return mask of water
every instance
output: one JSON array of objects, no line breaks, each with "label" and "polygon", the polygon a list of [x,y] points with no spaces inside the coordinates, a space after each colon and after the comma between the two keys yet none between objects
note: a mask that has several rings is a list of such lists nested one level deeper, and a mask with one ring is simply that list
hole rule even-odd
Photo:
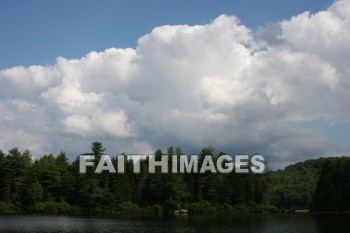
[{"label": "water", "polygon": [[238,215],[221,217],[189,216],[149,218],[133,217],[135,218],[110,218],[59,216],[25,215],[0,215],[0,233],[8,232],[11,233],[63,233],[95,233],[99,232],[104,233],[161,233],[165,232],[176,233],[207,233],[211,232],[215,233],[232,232],[242,233],[261,232],[269,232],[267,233],[281,232],[285,233],[294,232],[302,233],[325,232],[335,233],[344,232],[350,232],[350,214],[251,214],[249,215]]}]

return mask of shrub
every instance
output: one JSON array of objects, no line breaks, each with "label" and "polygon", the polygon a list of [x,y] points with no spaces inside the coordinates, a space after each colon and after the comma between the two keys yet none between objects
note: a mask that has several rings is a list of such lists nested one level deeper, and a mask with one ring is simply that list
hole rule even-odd
[{"label": "shrub", "polygon": [[215,213],[217,212],[217,208],[208,202],[209,201],[202,200],[200,202],[194,203],[190,203],[185,205],[185,207],[190,213],[203,214],[210,214]]},{"label": "shrub", "polygon": [[12,203],[0,202],[0,213],[5,213],[12,212],[16,210],[14,205]]},{"label": "shrub", "polygon": [[163,209],[160,205],[154,204],[156,205],[147,206],[142,209],[142,213],[144,214],[157,215],[162,215],[163,213]]},{"label": "shrub", "polygon": [[140,213],[141,209],[136,203],[128,202],[123,202],[119,204],[118,203],[117,210],[119,212],[129,214],[136,214]]},{"label": "shrub", "polygon": [[68,203],[64,202],[38,202],[35,207],[35,211],[41,213],[68,213],[72,212],[72,208]]}]

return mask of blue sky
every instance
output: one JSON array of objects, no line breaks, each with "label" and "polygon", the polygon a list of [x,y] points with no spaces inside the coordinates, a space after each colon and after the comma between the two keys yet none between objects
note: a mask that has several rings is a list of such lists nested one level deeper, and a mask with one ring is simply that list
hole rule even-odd
[{"label": "blue sky", "polygon": [[265,24],[289,18],[294,15],[305,11],[316,12],[327,8],[333,1],[325,0],[321,1],[307,0],[290,1],[270,0],[266,1],[252,0],[245,1],[241,0],[235,1],[203,1],[199,0],[193,1],[163,1],[159,0],[145,1],[124,0],[120,1],[104,0],[98,2],[90,0],[84,1],[69,1],[65,0],[59,1],[55,0],[51,1],[37,0],[32,1],[10,0],[1,0],[0,5],[0,29],[1,33],[0,42],[0,68],[7,68],[12,66],[21,65],[27,66],[35,64],[39,65],[52,64],[59,55],[68,58],[78,58],[92,51],[100,51],[112,47],[135,47],[139,37],[149,32],[156,26],[167,25],[187,24],[191,25],[207,23],[222,14],[235,15],[247,26],[254,29]]},{"label": "blue sky", "polygon": [[350,73],[350,2],[346,0],[330,1],[279,1],[275,0],[263,1],[85,1],[16,1],[1,0],[0,5],[0,116],[0,149],[7,150],[17,145],[20,149],[30,149],[37,158],[48,152],[57,153],[64,149],[72,159],[85,148],[89,148],[92,141],[102,141],[110,154],[122,153],[151,153],[157,148],[164,149],[169,146],[181,146],[187,154],[198,153],[203,146],[213,146],[229,154],[242,154],[263,153],[271,163],[270,168],[279,168],[296,161],[323,156],[350,154],[350,107],[349,103]]}]

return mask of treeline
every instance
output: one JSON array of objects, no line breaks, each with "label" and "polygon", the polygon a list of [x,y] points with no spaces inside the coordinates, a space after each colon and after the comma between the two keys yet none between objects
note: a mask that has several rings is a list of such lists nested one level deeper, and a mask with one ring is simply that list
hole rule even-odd
[{"label": "treeline", "polygon": [[311,208],[313,211],[324,212],[322,211],[344,212],[344,211],[349,212],[350,210],[350,158],[346,157],[340,157],[342,158],[330,159],[324,161],[321,172],[320,173],[320,177],[317,183],[317,187],[314,194],[313,201]]},{"label": "treeline", "polygon": [[271,171],[264,175],[268,186],[268,193],[267,195],[270,199],[270,203],[280,209],[307,208],[315,212],[341,212],[350,211],[350,157],[330,157],[328,158],[321,158],[314,160],[308,160],[288,166],[283,170]]},{"label": "treeline", "polygon": [[[6,153],[0,151],[0,212],[74,213],[81,214],[117,214],[121,213],[132,214],[155,214],[170,213],[180,209],[185,209],[192,213],[203,213],[207,214],[222,213],[275,211],[283,209],[308,208],[314,211],[350,211],[350,158],[346,157],[334,158],[322,158],[315,160],[309,160],[288,166],[284,170],[272,171],[265,174],[238,174],[233,172],[228,174],[212,173],[197,174],[193,173],[186,174],[162,173],[157,168],[155,174],[148,174],[148,160],[141,161],[141,170],[139,174],[133,173],[133,163],[129,160],[125,160],[125,174],[110,174],[106,172],[99,174],[94,174],[94,168],[89,166],[86,174],[79,174],[79,156],[71,164],[63,151],[56,156],[49,154],[33,161],[30,151],[26,150],[22,152],[15,147]],[[101,142],[93,142],[90,150],[87,154],[94,155],[97,162],[105,150]],[[161,156],[183,155],[181,148],[170,147],[164,154],[160,149],[155,152],[156,160],[160,160]],[[216,153],[212,147],[202,148],[200,156],[210,155],[214,158],[224,153]],[[116,158],[112,158],[113,166],[118,168]],[[171,171],[171,163],[169,158],[169,171]]]},{"label": "treeline", "polygon": [[[125,174],[110,174],[106,172],[95,174],[92,168],[88,169],[86,174],[79,174],[79,158],[70,163],[64,151],[56,156],[49,154],[33,161],[29,150],[22,152],[15,147],[6,154],[0,150],[0,212],[42,212],[92,214],[143,213],[156,214],[169,213],[179,209],[184,209],[194,213],[206,213],[256,211],[272,208],[268,205],[267,184],[263,175],[243,174],[216,174],[212,173],[198,174],[177,174],[171,173],[163,174],[158,170],[153,174],[148,174],[148,160],[141,162],[141,171],[138,175],[133,172],[133,163],[129,160],[125,161]],[[164,155],[160,149],[155,152],[156,160],[162,156],[183,155],[181,148],[169,147]],[[90,152],[85,154],[95,155],[97,162],[105,149],[100,142],[93,142]],[[202,148],[200,156],[212,155],[214,160],[217,155],[212,147]],[[117,159],[112,159],[113,164],[117,167]]]},{"label": "treeline", "polygon": [[290,209],[300,207],[308,208],[313,200],[313,195],[316,189],[317,183],[319,179],[321,169],[323,165],[324,161],[329,160],[326,158],[321,158],[316,160],[308,160],[291,165],[282,170],[273,171],[269,171],[265,176],[267,182],[269,187],[269,196],[271,204],[279,208]]}]

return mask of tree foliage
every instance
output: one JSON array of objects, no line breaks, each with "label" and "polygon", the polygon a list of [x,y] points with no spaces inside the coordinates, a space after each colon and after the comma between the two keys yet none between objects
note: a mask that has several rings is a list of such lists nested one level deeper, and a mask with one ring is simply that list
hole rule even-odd
[{"label": "tree foliage", "polygon": [[[158,168],[152,175],[147,171],[149,160],[140,160],[141,170],[139,174],[133,173],[133,161],[125,160],[125,173],[119,173],[111,174],[105,171],[100,174],[93,173],[96,167],[87,169],[86,174],[79,174],[79,157],[70,163],[64,151],[57,155],[49,154],[33,160],[29,150],[21,151],[16,147],[5,153],[0,150],[0,212],[19,211],[25,212],[70,213],[92,214],[97,213],[109,214],[122,213],[155,213],[172,212],[178,209],[185,208],[195,213],[226,211],[244,211],[271,208],[270,204],[278,207],[291,208],[297,205],[311,205],[314,211],[345,211],[350,209],[350,158],[334,158],[310,160],[289,166],[284,169],[262,175],[256,174],[237,174],[233,172],[228,174],[212,173],[208,171],[202,174],[188,173],[184,174],[168,173],[161,173]],[[169,147],[165,154],[160,150],[155,151],[155,159],[160,160],[163,156],[168,156],[168,170],[172,170],[171,156],[179,156],[183,154],[180,147]],[[205,156],[211,156],[215,163],[217,156],[225,153],[216,153],[213,147],[202,148],[199,159],[199,164],[203,163]],[[86,153],[100,158],[105,150],[101,142],[93,142],[90,151]],[[113,157],[112,161],[117,169],[117,159]]]}]

